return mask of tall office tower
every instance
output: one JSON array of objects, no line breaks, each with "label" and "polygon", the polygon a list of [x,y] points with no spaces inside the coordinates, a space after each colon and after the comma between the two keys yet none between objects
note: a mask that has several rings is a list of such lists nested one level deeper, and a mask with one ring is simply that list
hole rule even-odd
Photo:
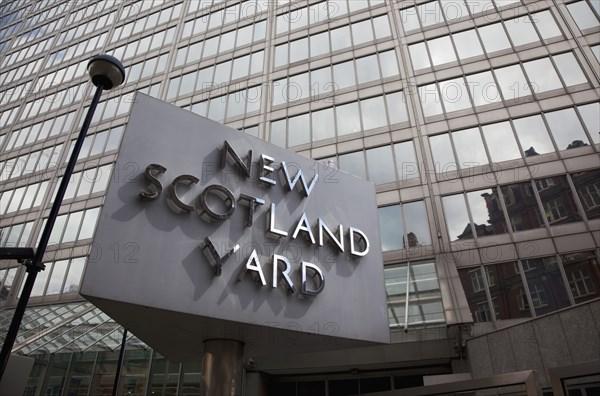
[{"label": "tall office tower", "polygon": [[[78,161],[45,256],[46,269],[39,274],[12,353],[36,359],[26,385],[26,395],[104,395],[112,389],[123,328],[77,294],[85,266],[103,256],[126,264],[137,257],[136,245],[123,241],[102,252],[92,242],[109,179],[123,180],[141,172],[137,168],[113,170],[135,91],[147,94],[370,181],[376,185],[391,339],[390,345],[247,360],[245,367],[245,394],[272,395],[344,395],[405,388],[470,378],[507,378],[500,375],[535,370],[542,388],[550,393],[551,380],[570,370],[583,377],[587,362],[600,359],[600,125],[600,2],[596,0],[442,0],[428,1],[340,0],[333,1],[237,0],[114,1],[8,0],[0,1],[0,246],[36,246],[68,156],[94,92],[85,71],[88,60],[97,53],[108,53],[122,60],[128,74],[125,85],[103,96]],[[171,363],[130,333],[119,381],[119,394],[189,395],[199,391],[201,363]],[[24,281],[25,268],[13,260],[0,263],[0,338],[4,338]],[[566,384],[582,394],[600,385],[598,379],[584,377]],[[328,333],[327,323],[305,331]]]}]

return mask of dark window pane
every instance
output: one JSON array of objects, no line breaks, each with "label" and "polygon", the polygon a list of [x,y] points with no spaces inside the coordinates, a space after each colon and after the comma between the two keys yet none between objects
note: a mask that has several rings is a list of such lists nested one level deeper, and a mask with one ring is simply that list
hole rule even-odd
[{"label": "dark window pane", "polygon": [[580,252],[561,256],[565,272],[575,303],[579,303],[596,298],[600,295],[600,268],[594,252]]},{"label": "dark window pane", "polygon": [[461,239],[472,239],[473,237],[469,219],[463,195],[461,193],[460,194],[442,197],[442,201],[446,223],[450,241],[453,241]]},{"label": "dark window pane", "polygon": [[557,176],[548,178],[535,180],[536,186],[542,202],[544,213],[549,224],[554,225],[577,221],[581,220],[579,213],[571,195],[572,193],[565,176]]},{"label": "dark window pane", "polygon": [[325,381],[312,381],[308,382],[297,382],[297,396],[325,396],[326,394],[325,385]]},{"label": "dark window pane", "polygon": [[389,377],[383,377],[379,378],[364,378],[360,379],[360,390],[361,394],[363,394],[382,391],[391,390],[391,381]]},{"label": "dark window pane", "polygon": [[497,319],[503,320],[508,319],[527,317],[531,316],[525,291],[516,262],[509,262],[485,267],[490,269],[489,278],[490,293],[496,314]]},{"label": "dark window pane", "polygon": [[[473,317],[476,322],[486,322],[493,321],[492,315],[488,300],[485,291],[485,282],[483,278],[482,267],[478,267],[459,270],[459,274],[464,291],[472,313]],[[494,285],[494,279],[490,267],[486,268],[488,276],[487,281],[489,285]]]},{"label": "dark window pane", "polygon": [[402,389],[422,386],[424,385],[422,376],[395,376],[394,379],[394,389]]},{"label": "dark window pane", "polygon": [[541,315],[569,306],[570,304],[566,289],[561,275],[556,257],[549,257],[540,259],[523,260],[522,264],[525,274],[533,305],[536,315]]},{"label": "dark window pane", "polygon": [[598,169],[589,171],[576,173],[571,175],[574,184],[585,213],[588,219],[600,218],[600,178]]},{"label": "dark window pane", "polygon": [[344,396],[357,395],[359,394],[358,381],[357,379],[347,379],[345,380],[329,380],[328,382],[329,396]]},{"label": "dark window pane", "polygon": [[519,231],[532,229],[542,227],[542,217],[535,197],[529,183],[521,183],[501,187],[502,192],[507,211],[513,231]]}]

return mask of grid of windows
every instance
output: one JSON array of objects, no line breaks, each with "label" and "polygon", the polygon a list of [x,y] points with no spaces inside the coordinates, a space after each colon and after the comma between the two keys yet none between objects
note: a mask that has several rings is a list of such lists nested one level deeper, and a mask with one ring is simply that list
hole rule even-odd
[{"label": "grid of windows", "polygon": [[[237,4],[215,11],[211,9],[211,12],[197,17],[184,23],[181,38],[183,39],[200,34],[203,34],[213,29],[220,28],[231,23],[239,21],[243,22],[252,21],[261,13],[266,10],[268,3],[258,0],[252,0],[248,1],[243,1]],[[190,5],[190,12],[193,10],[196,5]],[[194,3],[200,4],[200,1]]]},{"label": "grid of windows", "polygon": [[466,110],[503,101],[508,102],[532,95],[538,95],[550,91],[587,83],[588,81],[579,64],[571,52],[564,53],[508,66],[494,68],[489,71],[481,72],[418,87],[420,102],[425,117],[429,117],[461,110]]},{"label": "grid of windows", "polygon": [[418,70],[464,60],[511,48],[511,42],[514,47],[527,44],[535,43],[557,37],[563,36],[549,10],[528,15],[526,15],[477,28],[467,30],[409,45],[413,70]]},{"label": "grid of windows", "polygon": [[388,251],[421,247],[431,245],[432,241],[428,223],[428,219],[425,201],[416,201],[399,205],[386,206],[378,208],[378,214],[382,247],[383,252]]},{"label": "grid of windows", "polygon": [[270,142],[283,147],[291,147],[317,141],[361,132],[371,129],[395,125],[409,122],[404,93],[400,91],[347,103],[340,103],[332,107],[296,116],[292,116],[286,119],[272,121],[270,127]]},{"label": "grid of windows", "polygon": [[563,150],[567,150],[584,146],[600,143],[600,128],[597,116],[600,112],[600,102],[584,105],[490,124],[428,137],[436,172],[443,173],[506,161],[534,157],[538,155]]},{"label": "grid of windows", "polygon": [[391,28],[387,14],[380,16],[352,23],[348,25],[335,28],[321,33],[313,34],[307,37],[275,46],[274,64],[276,68],[285,65],[291,64],[311,58],[349,48],[353,46],[358,46],[376,40],[386,38],[391,36]]},{"label": "grid of windows", "polygon": [[30,209],[41,205],[46,192],[48,188],[49,183],[47,180],[42,182],[31,184],[21,187],[15,189],[2,191],[0,194],[0,213],[2,215],[13,212]]},{"label": "grid of windows", "polygon": [[[58,216],[49,239],[48,246],[75,242],[91,238],[93,235],[100,211],[99,207],[67,213]],[[45,226],[46,220],[44,218],[41,229]],[[38,236],[38,240],[35,244],[37,247],[41,233]]]},{"label": "grid of windows", "polygon": [[[470,307],[476,322],[483,322],[543,315],[597,297],[600,293],[600,276],[597,271],[597,260],[594,252],[580,252],[559,256],[552,256],[522,260],[518,262],[511,262],[460,269],[459,274]],[[487,285],[481,274],[484,270],[487,274]],[[491,304],[486,292],[491,296],[493,304]]]},{"label": "grid of windows", "polygon": [[51,295],[76,294],[79,290],[79,288],[86,262],[86,257],[78,257],[70,259],[60,260],[52,262],[44,263],[46,267],[44,271],[40,272],[37,279],[30,297],[51,296]]},{"label": "grid of windows", "polygon": [[35,151],[9,159],[5,161],[0,161],[0,181],[5,181],[10,179],[27,175],[37,172],[44,171],[57,165],[64,145],[59,143],[58,145]]},{"label": "grid of windows", "polygon": [[33,230],[34,221],[29,221],[31,222],[21,223],[3,227],[0,227],[0,247],[21,247],[28,246],[27,244]]},{"label": "grid of windows", "polygon": [[460,0],[448,2],[443,0],[435,0],[418,5],[414,7],[404,8],[400,10],[400,18],[405,32],[409,32],[420,28],[425,29],[444,22],[450,23],[456,20],[485,13],[486,14],[496,12],[496,8],[501,8],[517,4],[521,4],[520,0],[478,0],[474,1],[468,0]]},{"label": "grid of windows", "polygon": [[338,91],[358,85],[398,76],[399,72],[395,50],[390,50],[336,64],[287,77],[273,81],[272,105],[275,106],[324,95],[330,96],[335,95]]},{"label": "grid of windows", "polygon": [[118,47],[112,50],[108,50],[108,53],[118,59],[125,60],[158,48],[172,44],[175,35],[176,27],[172,27],[132,41],[127,44]]},{"label": "grid of windows", "polygon": [[386,288],[388,299],[388,308],[390,328],[407,328],[411,326],[424,326],[441,324],[445,323],[440,287],[434,262],[415,262],[404,264],[386,266],[384,270]]},{"label": "grid of windows", "polygon": [[181,12],[182,3],[170,7],[139,18],[123,25],[116,27],[112,35],[110,42],[113,43],[123,39],[128,39],[148,29],[152,29],[156,27],[179,17]]},{"label": "grid of windows", "polygon": [[597,1],[591,0],[580,0],[567,4],[567,8],[578,27],[582,32],[599,27],[600,25],[600,5]]}]

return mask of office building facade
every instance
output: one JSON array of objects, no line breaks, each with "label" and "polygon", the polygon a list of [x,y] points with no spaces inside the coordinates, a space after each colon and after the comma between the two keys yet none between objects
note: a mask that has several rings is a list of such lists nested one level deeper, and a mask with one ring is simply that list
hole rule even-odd
[{"label": "office building facade", "polygon": [[[123,241],[102,252],[92,242],[109,179],[126,180],[144,171],[136,163],[125,169],[113,168],[135,92],[142,92],[329,165],[333,172],[345,171],[376,184],[392,344],[359,349],[248,359],[245,366],[246,394],[303,395],[347,395],[423,386],[441,375],[478,378],[535,369],[543,389],[551,389],[550,370],[600,359],[600,44],[600,4],[597,0],[273,1],[250,0],[116,1],[4,1],[0,3],[0,247],[36,246],[55,191],[93,93],[85,68],[92,55],[106,52],[122,60],[128,76],[123,87],[103,94],[50,240],[45,271],[40,272],[13,352],[35,358],[25,394],[96,395],[111,392],[123,329],[78,294],[84,267],[107,255],[124,265],[138,258],[135,244]],[[130,333],[119,384],[121,394],[195,394],[201,389],[200,362],[171,363]],[[5,335],[23,283],[25,268],[12,260],[0,262],[0,334]],[[572,386],[585,393],[597,379],[579,381]],[[310,332],[327,332],[322,323]]]}]

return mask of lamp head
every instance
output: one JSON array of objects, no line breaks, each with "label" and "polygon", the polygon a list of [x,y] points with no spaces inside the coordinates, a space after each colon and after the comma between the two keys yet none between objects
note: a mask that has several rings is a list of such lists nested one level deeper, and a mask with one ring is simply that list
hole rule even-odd
[{"label": "lamp head", "polygon": [[122,84],[125,79],[125,69],[118,59],[109,55],[103,54],[94,56],[88,63],[87,69],[93,84],[97,87],[102,86],[102,89],[109,90]]}]

